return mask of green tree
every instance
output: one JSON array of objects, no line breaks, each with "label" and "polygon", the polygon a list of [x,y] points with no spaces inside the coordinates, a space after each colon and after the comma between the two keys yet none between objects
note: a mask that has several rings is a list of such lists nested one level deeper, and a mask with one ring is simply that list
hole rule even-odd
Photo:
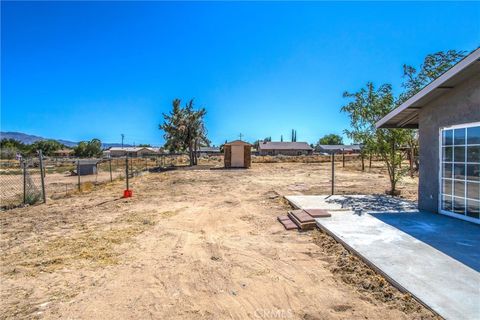
[{"label": "green tree", "polygon": [[148,148],[152,146],[149,144],[139,144],[138,147],[144,147]]},{"label": "green tree", "polygon": [[[466,55],[465,51],[450,50],[448,51],[442,51],[427,55],[418,69],[409,65],[403,65],[403,76],[404,80],[402,86],[404,90],[399,96],[397,101],[397,105],[401,104],[417,93],[427,85],[449,69]],[[410,175],[413,176],[415,170],[418,170],[418,163],[415,159],[415,157],[418,153],[418,130],[409,130],[406,145],[409,149],[409,153],[408,155],[410,167]],[[416,169],[413,167],[415,162]]]},{"label": "green tree", "polygon": [[334,134],[328,134],[319,139],[317,145],[343,145],[343,139],[340,135]]},{"label": "green tree", "polygon": [[401,163],[403,159],[403,153],[399,150],[404,144],[408,135],[408,131],[400,129],[376,129],[375,125],[377,121],[390,112],[395,106],[395,102],[391,85],[387,84],[383,84],[377,89],[370,81],[366,86],[355,93],[344,92],[343,97],[351,100],[348,104],[344,105],[340,110],[349,114],[351,128],[344,133],[355,142],[363,144],[369,151],[372,151],[381,156],[387,167],[390,184],[390,194],[395,194],[397,184],[405,174],[405,170],[401,168]]},{"label": "green tree", "polygon": [[28,146],[21,142],[17,140],[13,139],[4,139],[0,140],[0,157],[3,159],[13,159],[16,157],[17,153],[24,155],[24,156],[28,154],[30,150],[29,150]]},{"label": "green tree", "polygon": [[198,161],[197,156],[197,152],[201,144],[209,145],[210,143],[207,137],[207,131],[204,122],[204,117],[206,114],[206,108],[201,108],[197,110],[194,107],[194,99],[190,100],[182,109],[180,99],[174,99],[172,103],[172,111],[168,114],[163,114],[164,119],[163,123],[159,125],[159,129],[164,130],[165,147],[172,152],[181,152],[188,151],[190,161],[190,165],[196,165]]},{"label": "green tree", "polygon": [[102,144],[100,140],[95,138],[90,141],[83,141],[79,142],[77,146],[74,148],[74,152],[75,156],[80,157],[88,157],[88,158],[101,156],[102,152]]},{"label": "green tree", "polygon": [[47,156],[51,156],[55,153],[54,152],[63,148],[66,146],[62,144],[55,140],[40,140],[35,142],[29,146],[30,152],[30,153],[34,154],[37,150],[41,150],[43,155]]},{"label": "green tree", "polygon": [[398,96],[397,104],[401,104],[407,100],[422,89],[432,81],[434,80],[444,73],[465,56],[466,51],[449,50],[447,51],[442,51],[427,55],[418,69],[409,65],[403,65],[403,77],[405,80],[402,84],[404,91]]}]

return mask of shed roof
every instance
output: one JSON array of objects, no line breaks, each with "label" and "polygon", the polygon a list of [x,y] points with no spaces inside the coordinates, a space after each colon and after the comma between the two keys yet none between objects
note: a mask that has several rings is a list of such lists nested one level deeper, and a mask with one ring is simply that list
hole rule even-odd
[{"label": "shed roof", "polygon": [[232,141],[224,144],[227,145],[250,145],[250,144],[244,141],[240,140],[236,140]]},{"label": "shed roof", "polygon": [[313,150],[313,148],[306,142],[260,142],[259,145],[258,149],[261,150]]},{"label": "shed roof", "polygon": [[472,76],[480,74],[480,48],[478,48],[463,59],[443,74],[434,80],[420,91],[384,117],[376,123],[376,128],[418,128],[418,116],[419,110],[429,102],[436,98],[453,89],[459,84]]},{"label": "shed roof", "polygon": [[84,166],[97,165],[97,164],[102,161],[98,159],[79,159],[78,162],[80,166]]}]

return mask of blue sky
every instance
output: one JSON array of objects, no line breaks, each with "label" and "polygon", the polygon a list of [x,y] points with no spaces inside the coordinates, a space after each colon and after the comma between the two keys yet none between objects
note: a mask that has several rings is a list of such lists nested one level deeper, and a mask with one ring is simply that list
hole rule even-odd
[{"label": "blue sky", "polygon": [[297,130],[298,141],[314,142],[327,133],[341,133],[350,124],[347,116],[338,110],[346,102],[341,93],[356,90],[370,80],[377,84],[390,82],[398,93],[400,89],[403,64],[419,65],[428,53],[449,49],[472,50],[480,45],[480,2],[403,3],[359,2],[272,3],[234,2],[187,3],[153,2],[1,2],[1,129],[76,141],[97,137],[106,142],[119,142],[121,133],[125,134],[126,143],[147,143],[158,145],[163,143],[162,132],[158,130],[162,112],[168,112],[173,98],[193,99],[208,110],[206,121],[210,139],[216,144],[235,139],[242,133],[245,139],[251,141],[269,136],[278,141],[282,133],[287,140],[293,128]]}]

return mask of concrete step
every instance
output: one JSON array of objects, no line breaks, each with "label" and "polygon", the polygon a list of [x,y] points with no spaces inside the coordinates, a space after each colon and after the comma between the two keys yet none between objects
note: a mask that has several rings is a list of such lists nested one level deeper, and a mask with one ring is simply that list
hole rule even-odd
[{"label": "concrete step", "polygon": [[290,210],[288,213],[293,216],[295,217],[295,219],[302,223],[314,222],[314,218],[305,211],[300,209],[298,210]]},{"label": "concrete step", "polygon": [[315,228],[316,224],[314,218],[309,215],[309,214],[302,210],[292,210],[288,212],[288,217],[302,230],[310,230]]},{"label": "concrete step", "polygon": [[320,218],[331,217],[331,215],[327,210],[321,209],[305,209],[305,210],[308,214],[314,218]]}]

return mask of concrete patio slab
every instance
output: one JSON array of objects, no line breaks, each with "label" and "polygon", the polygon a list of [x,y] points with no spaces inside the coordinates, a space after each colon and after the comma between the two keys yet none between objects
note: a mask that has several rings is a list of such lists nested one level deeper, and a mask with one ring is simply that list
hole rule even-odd
[{"label": "concrete patio slab", "polygon": [[[309,199],[295,197],[293,205],[303,209],[302,205],[319,208],[326,203],[331,206],[336,202],[336,211],[332,211],[332,217],[316,219],[317,225],[360,256],[371,265],[385,275],[389,280],[402,289],[407,291],[446,319],[480,319],[480,273],[460,261],[467,262],[473,260],[480,249],[478,237],[480,233],[478,226],[470,223],[438,215],[413,211],[412,203],[400,201],[395,205],[395,197],[386,206],[382,196],[376,200],[380,201],[378,207],[375,206],[375,199],[356,196],[336,196],[328,202],[327,196],[305,196]],[[352,210],[345,211],[347,207],[361,209],[365,212],[385,210],[391,213],[359,214]],[[463,250],[463,258],[453,257],[448,254],[456,250]],[[457,244],[444,245],[448,239]],[[403,207],[408,208],[407,212],[397,210]],[[425,232],[429,227],[433,232]],[[444,218],[450,219],[444,222]]]},{"label": "concrete patio slab", "polygon": [[416,211],[414,212],[382,213],[377,213],[371,214],[376,218],[400,230],[429,245],[477,271],[480,272],[480,225],[460,220],[447,216],[426,212]]},{"label": "concrete patio slab", "polygon": [[322,209],[335,211],[340,210],[346,210],[361,209],[365,211],[392,212],[396,212],[401,211],[405,212],[418,210],[417,209],[416,203],[406,200],[391,197],[384,195],[323,195],[293,195],[284,197],[295,207],[299,209]]},{"label": "concrete patio slab", "polygon": [[317,219],[317,225],[327,230],[373,264],[390,278],[446,319],[480,319],[480,274],[476,271],[434,248],[400,230],[389,225],[369,214],[357,215],[351,212],[338,212],[329,218]]}]

